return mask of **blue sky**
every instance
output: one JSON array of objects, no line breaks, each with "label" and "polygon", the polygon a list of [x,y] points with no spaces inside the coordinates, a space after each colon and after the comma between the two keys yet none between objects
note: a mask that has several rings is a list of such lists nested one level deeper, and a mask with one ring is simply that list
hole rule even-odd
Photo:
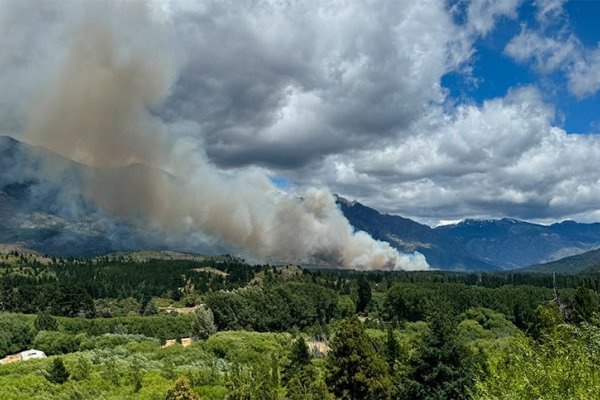
[{"label": "blue sky", "polygon": [[517,8],[518,18],[504,17],[499,19],[491,33],[476,40],[474,44],[475,53],[472,64],[472,75],[466,76],[460,71],[449,73],[442,78],[442,83],[450,92],[452,98],[480,103],[491,98],[504,96],[511,88],[533,84],[542,90],[544,99],[555,106],[556,116],[554,123],[572,133],[600,133],[600,95],[597,93],[581,99],[569,92],[564,74],[560,72],[540,73],[533,70],[530,65],[517,62],[505,52],[506,46],[521,30],[523,26],[531,29],[542,30],[549,36],[556,36],[567,33],[574,35],[586,48],[596,48],[600,40],[600,1],[566,1],[560,16],[553,22],[544,27],[536,18],[537,7],[535,1],[525,1]]}]

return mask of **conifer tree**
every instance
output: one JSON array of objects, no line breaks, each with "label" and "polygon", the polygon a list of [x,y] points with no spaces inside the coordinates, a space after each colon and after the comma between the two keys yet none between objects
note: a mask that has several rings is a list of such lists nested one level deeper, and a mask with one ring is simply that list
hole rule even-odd
[{"label": "conifer tree", "polygon": [[429,322],[429,331],[417,356],[411,364],[412,370],[409,378],[405,383],[406,397],[425,400],[432,399],[468,399],[467,391],[473,382],[473,373],[469,363],[468,354],[455,338],[455,326],[445,314],[438,312],[432,316]]},{"label": "conifer tree", "polygon": [[361,275],[358,281],[358,297],[356,307],[356,312],[360,313],[365,311],[370,303],[372,299],[372,295],[371,288],[367,280]]},{"label": "conifer tree", "polygon": [[395,369],[395,365],[399,355],[400,351],[399,344],[395,336],[394,331],[391,325],[388,325],[387,332],[385,344],[385,353],[386,359],[390,373],[393,376]]},{"label": "conifer tree", "polygon": [[288,381],[292,376],[300,372],[305,366],[310,365],[311,356],[310,355],[308,346],[304,338],[301,335],[292,345],[290,357],[290,361],[284,370],[284,381]]},{"label": "conifer tree", "polygon": [[331,350],[328,357],[327,364],[328,373],[326,380],[328,386],[337,398],[344,400],[352,400],[357,399],[372,400],[391,399],[393,392],[393,386],[384,360],[376,353],[375,349],[362,324],[355,315],[342,321],[339,326],[331,343]]},{"label": "conifer tree", "polygon": [[63,362],[61,358],[57,356],[53,361],[52,367],[47,371],[43,371],[46,379],[52,383],[61,384],[65,383],[69,379],[70,375]]}]

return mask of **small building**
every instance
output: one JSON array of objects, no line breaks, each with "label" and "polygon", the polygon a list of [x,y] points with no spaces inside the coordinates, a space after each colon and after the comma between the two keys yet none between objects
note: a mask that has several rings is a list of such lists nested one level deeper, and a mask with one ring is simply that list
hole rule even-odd
[{"label": "small building", "polygon": [[193,340],[192,338],[181,338],[179,342],[176,338],[174,339],[166,340],[165,344],[160,347],[164,348],[172,346],[178,343],[178,341],[183,347],[187,347],[192,344]]},{"label": "small building", "polygon": [[177,343],[176,339],[169,339],[171,340],[166,340],[166,342],[160,347],[162,348],[166,348],[175,345]]},{"label": "small building", "polygon": [[33,349],[29,349],[31,350],[27,350],[20,353],[22,361],[26,361],[31,359],[35,359],[46,358],[46,354],[42,351]]},{"label": "small building", "polygon": [[42,351],[34,349],[29,349],[16,354],[10,355],[0,360],[1,365],[22,361],[27,361],[32,359],[36,359],[47,358],[46,354]]}]

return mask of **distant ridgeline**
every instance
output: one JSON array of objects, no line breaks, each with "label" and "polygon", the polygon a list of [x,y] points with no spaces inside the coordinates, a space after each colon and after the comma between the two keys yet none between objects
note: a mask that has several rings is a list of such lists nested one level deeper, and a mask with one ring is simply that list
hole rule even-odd
[{"label": "distant ridgeline", "polygon": [[514,269],[555,260],[600,248],[600,223],[585,224],[568,221],[547,226],[510,219],[490,220],[466,220],[457,224],[441,226],[433,228],[399,216],[380,213],[357,202],[351,202],[338,196],[337,201],[344,214],[356,229],[363,230],[372,235],[376,239],[388,241],[391,245],[405,252],[419,251],[424,255],[431,266],[438,269],[462,271],[476,270],[487,271]]},{"label": "distant ridgeline", "polygon": [[[83,194],[83,177],[90,168],[44,149],[26,144],[6,136],[0,136],[0,243],[22,246],[42,254],[58,257],[92,257],[114,252],[153,249],[168,249],[212,254],[230,251],[225,248],[194,248],[182,243],[176,248],[165,240],[164,235],[117,221],[86,200]],[[510,219],[494,220],[467,220],[458,224],[433,228],[399,216],[382,214],[357,202],[351,202],[337,196],[337,203],[354,228],[365,231],[377,239],[389,242],[394,247],[405,252],[420,251],[434,269],[462,271],[489,271],[513,269],[556,260],[600,248],[600,224],[582,224],[571,221],[545,226]],[[61,178],[53,182],[45,178],[42,172],[48,163],[61,172]],[[139,174],[141,178],[148,172],[140,165],[117,171],[124,174]],[[93,170],[96,175],[102,175],[102,171]]]}]

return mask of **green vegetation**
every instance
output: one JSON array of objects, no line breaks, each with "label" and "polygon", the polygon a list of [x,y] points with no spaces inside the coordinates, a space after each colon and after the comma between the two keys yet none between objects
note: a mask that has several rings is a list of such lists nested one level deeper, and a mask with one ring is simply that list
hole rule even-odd
[{"label": "green vegetation", "polygon": [[542,274],[467,274],[440,272],[364,272],[333,270],[304,270],[292,267],[250,266],[237,258],[144,259],[122,256],[92,260],[52,260],[43,265],[37,258],[14,255],[9,263],[0,263],[0,358],[33,348],[45,352],[49,357],[0,365],[0,398],[5,399],[286,399],[514,399],[593,399],[600,388],[600,374],[596,367],[600,360],[599,277],[587,274],[554,277]]},{"label": "green vegetation", "polygon": [[331,353],[328,359],[328,366],[327,383],[337,398],[350,400],[357,398],[369,400],[388,399],[392,398],[392,383],[384,361],[377,353],[362,324],[357,317],[353,316],[342,321],[336,330],[334,338],[331,343]]}]

